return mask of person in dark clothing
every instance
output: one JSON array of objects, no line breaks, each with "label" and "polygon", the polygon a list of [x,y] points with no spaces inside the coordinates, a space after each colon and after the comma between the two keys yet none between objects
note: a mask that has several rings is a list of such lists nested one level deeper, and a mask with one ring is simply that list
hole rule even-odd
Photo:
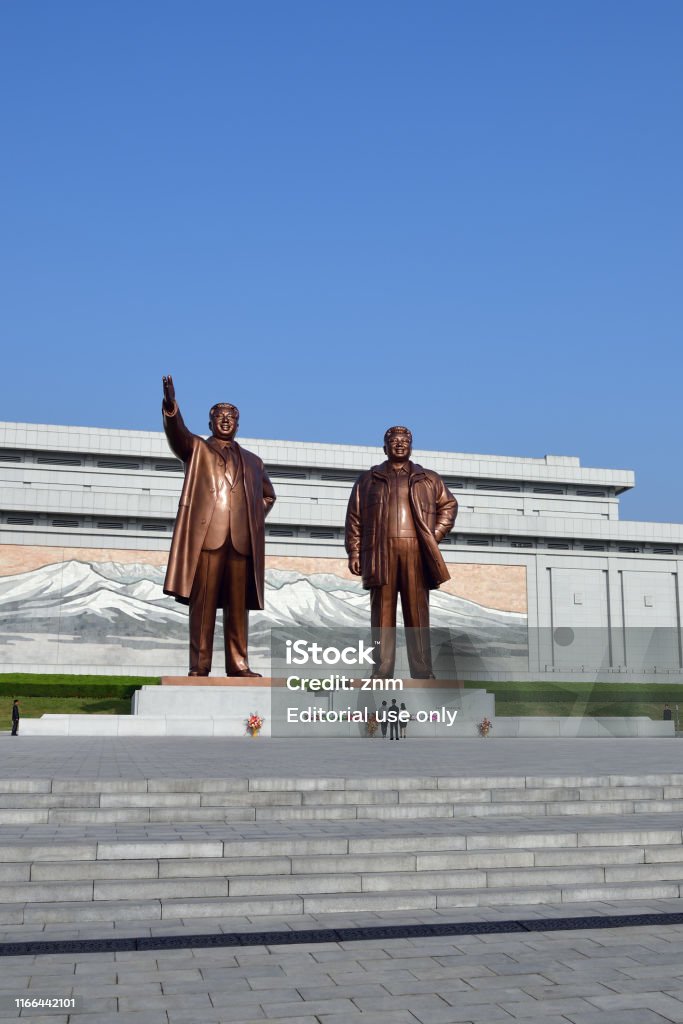
[{"label": "person in dark clothing", "polygon": [[382,739],[387,737],[388,722],[387,719],[387,710],[388,708],[387,701],[382,701],[380,712],[384,719],[380,723]]},{"label": "person in dark clothing", "polygon": [[11,736],[17,736],[18,734],[19,722],[20,718],[19,703],[16,698],[13,703],[12,710],[12,727]]},{"label": "person in dark clothing", "polygon": [[663,720],[668,721],[672,720],[672,711],[670,705],[667,703],[665,703],[663,711]]},{"label": "person in dark clothing", "polygon": [[405,740],[406,736],[407,720],[406,722],[407,714],[407,710],[406,706],[403,701],[400,706],[400,711],[405,713],[400,723],[400,738]]},{"label": "person in dark clothing", "polygon": [[387,717],[389,724],[390,740],[399,740],[399,708],[396,700],[394,697],[387,711]]}]

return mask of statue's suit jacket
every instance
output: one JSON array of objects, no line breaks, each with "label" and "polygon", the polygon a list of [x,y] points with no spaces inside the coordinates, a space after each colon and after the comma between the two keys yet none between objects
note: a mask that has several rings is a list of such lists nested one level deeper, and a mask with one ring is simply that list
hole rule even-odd
[{"label": "statue's suit jacket", "polygon": [[[162,406],[164,427],[170,447],[185,466],[185,478],[178,509],[163,592],[183,603],[188,603],[198,562],[216,503],[219,490],[226,485],[224,458],[203,438],[190,432],[185,425],[176,402],[171,414]],[[246,508],[231,508],[231,516],[246,516],[251,543],[250,575],[247,587],[246,609],[260,609],[264,607],[265,541],[265,518],[275,501],[275,493],[261,459],[232,441],[241,463]]]},{"label": "statue's suit jacket", "polygon": [[[361,474],[353,487],[347,510],[345,537],[347,552],[350,558],[360,558],[363,586],[367,589],[384,585],[387,581],[389,560],[388,545],[389,473],[393,472],[388,461]],[[437,473],[409,461],[409,497],[416,532],[422,554],[426,586],[430,589],[434,589],[451,578],[437,544],[452,530],[457,512],[457,502]]]}]

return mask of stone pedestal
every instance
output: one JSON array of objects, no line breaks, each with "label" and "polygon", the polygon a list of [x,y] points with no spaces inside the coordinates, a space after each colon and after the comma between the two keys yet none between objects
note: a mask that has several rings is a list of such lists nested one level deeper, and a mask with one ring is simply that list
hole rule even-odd
[{"label": "stone pedestal", "polygon": [[259,714],[264,720],[261,736],[271,735],[272,702],[271,697],[273,688],[271,679],[211,679],[207,686],[207,677],[194,677],[187,686],[187,677],[168,677],[173,681],[160,686],[144,686],[133,695],[132,712],[136,719],[162,723],[164,735],[242,736],[247,735],[246,720],[253,713]]},{"label": "stone pedestal", "polygon": [[[164,734],[240,736],[245,734],[245,721],[250,714],[257,713],[265,719],[261,736],[296,737],[355,737],[368,735],[366,723],[348,721],[353,712],[372,713],[379,709],[384,699],[390,705],[393,697],[400,706],[403,702],[414,717],[419,711],[430,717],[426,722],[411,721],[408,725],[411,736],[476,736],[476,723],[494,715],[494,698],[483,690],[466,690],[461,681],[404,679],[402,689],[364,689],[361,680],[351,680],[347,688],[323,689],[291,689],[284,678],[200,677],[163,677],[162,686],[145,686],[133,696],[133,714],[140,719],[164,723]],[[337,722],[323,721],[303,722],[289,720],[288,709],[300,711],[308,708],[345,717]],[[445,710],[458,712],[453,725],[445,724]]]}]

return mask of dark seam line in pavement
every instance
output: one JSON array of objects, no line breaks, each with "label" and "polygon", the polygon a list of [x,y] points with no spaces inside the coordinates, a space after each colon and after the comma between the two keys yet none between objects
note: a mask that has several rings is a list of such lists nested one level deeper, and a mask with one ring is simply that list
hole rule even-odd
[{"label": "dark seam line in pavement", "polygon": [[243,947],[258,945],[286,945],[410,938],[422,938],[519,932],[540,932],[683,924],[683,913],[656,913],[648,914],[599,916],[543,919],[471,922],[416,925],[399,925],[233,933],[198,934],[166,936],[35,941],[0,943],[0,956],[13,956],[160,950],[194,948]]}]

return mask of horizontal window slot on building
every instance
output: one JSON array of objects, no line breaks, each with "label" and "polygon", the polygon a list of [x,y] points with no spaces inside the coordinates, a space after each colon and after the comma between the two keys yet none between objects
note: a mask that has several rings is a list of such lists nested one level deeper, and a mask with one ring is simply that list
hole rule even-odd
[{"label": "horizontal window slot on building", "polygon": [[108,459],[101,459],[96,462],[97,468],[122,469],[139,470],[142,465],[138,462],[132,461]]},{"label": "horizontal window slot on building", "polygon": [[598,544],[588,543],[583,545],[583,550],[588,551],[606,551],[606,544]]},{"label": "horizontal window slot on building", "polygon": [[332,539],[336,536],[335,532],[331,530],[327,531],[322,530],[320,531],[311,531],[310,538],[321,539]]},{"label": "horizontal window slot on building", "polygon": [[168,524],[166,522],[156,521],[146,521],[141,523],[140,528],[144,531],[155,531],[157,532],[166,530]]},{"label": "horizontal window slot on building", "polygon": [[576,493],[578,496],[595,497],[606,497],[606,491],[597,489],[577,488]]},{"label": "horizontal window slot on building", "polygon": [[550,549],[561,550],[570,550],[570,544],[565,542],[548,542],[546,546]]},{"label": "horizontal window slot on building", "polygon": [[282,479],[307,479],[307,473],[304,471],[273,468],[273,469],[267,471],[270,477]]},{"label": "horizontal window slot on building", "polygon": [[653,553],[658,554],[674,554],[676,550],[672,547],[668,547],[664,546],[665,547],[653,547]]},{"label": "horizontal window slot on building", "polygon": [[520,515],[524,514],[524,510],[520,508],[516,508],[508,507],[508,508],[483,505],[478,505],[473,510],[480,514],[507,515]]},{"label": "horizontal window slot on building", "polygon": [[122,521],[115,521],[111,520],[109,521],[98,521],[96,524],[97,528],[102,529],[123,529],[124,525]]},{"label": "horizontal window slot on building", "polygon": [[491,482],[480,482],[475,485],[476,489],[503,492],[521,492],[522,488],[521,485],[501,483]]},{"label": "horizontal window slot on building", "polygon": [[15,515],[9,515],[5,518],[8,525],[34,525],[35,521],[34,518],[25,516]]},{"label": "horizontal window slot on building", "polygon": [[459,480],[445,479],[444,481],[447,487],[457,489],[461,489],[465,488],[466,484],[464,480]]},{"label": "horizontal window slot on building", "polygon": [[22,456],[18,454],[11,453],[5,452],[0,452],[0,461],[5,462],[12,462],[17,463],[23,461]]},{"label": "horizontal window slot on building", "polygon": [[83,466],[83,460],[77,457],[63,456],[38,456],[36,459],[36,464],[66,466]]},{"label": "horizontal window slot on building", "polygon": [[355,473],[346,473],[342,472],[338,473],[332,472],[321,472],[320,479],[324,481],[341,482],[355,482],[359,474]]},{"label": "horizontal window slot on building", "polygon": [[295,535],[294,530],[271,528],[269,531],[269,536],[274,537],[294,537]]},{"label": "horizontal window slot on building", "polygon": [[618,545],[618,552],[629,553],[639,553],[641,549],[637,546],[627,545]]},{"label": "horizontal window slot on building", "polygon": [[153,466],[154,471],[165,472],[183,472],[183,464],[177,460],[163,460],[165,461],[155,463]]},{"label": "horizontal window slot on building", "polygon": [[64,528],[65,527],[75,528],[79,526],[79,520],[77,519],[63,518],[65,519],[55,519],[51,520],[51,525],[54,527]]},{"label": "horizontal window slot on building", "polygon": [[534,548],[534,542],[530,541],[512,541],[510,545],[514,548]]},{"label": "horizontal window slot on building", "polygon": [[465,538],[465,544],[472,546],[488,546],[490,543],[489,539],[473,537]]},{"label": "horizontal window slot on building", "polygon": [[533,493],[542,494],[546,494],[561,495],[567,493],[563,487],[555,486],[537,486],[532,489]]}]

